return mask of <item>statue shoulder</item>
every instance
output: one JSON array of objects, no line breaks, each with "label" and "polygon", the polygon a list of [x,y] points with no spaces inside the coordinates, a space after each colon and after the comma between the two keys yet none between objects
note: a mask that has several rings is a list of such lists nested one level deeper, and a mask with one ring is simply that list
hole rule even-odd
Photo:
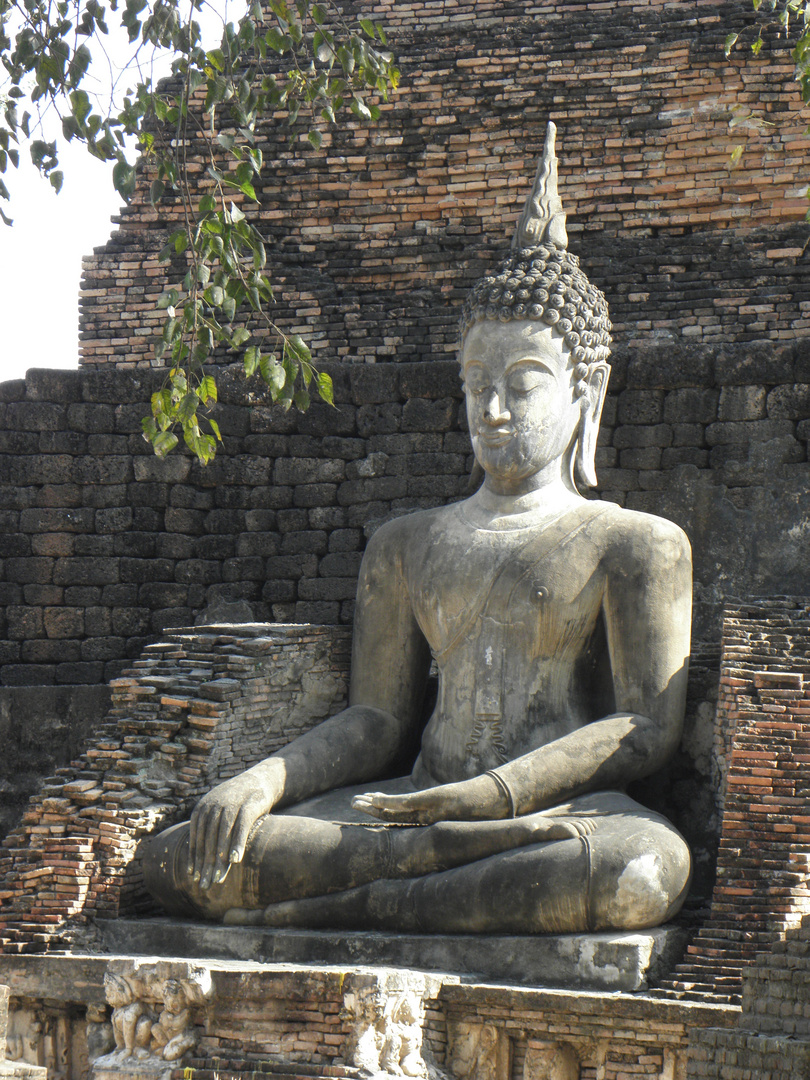
[{"label": "statue shoulder", "polygon": [[634,570],[655,573],[671,572],[677,568],[691,573],[691,547],[686,533],[675,523],[665,518],[613,505],[599,517],[599,528],[604,544],[604,551],[609,570],[627,573]]},{"label": "statue shoulder", "polygon": [[436,526],[440,524],[452,509],[452,505],[447,507],[441,507],[405,513],[385,522],[376,529],[367,544],[364,559],[397,559],[414,550],[414,546],[425,540]]}]

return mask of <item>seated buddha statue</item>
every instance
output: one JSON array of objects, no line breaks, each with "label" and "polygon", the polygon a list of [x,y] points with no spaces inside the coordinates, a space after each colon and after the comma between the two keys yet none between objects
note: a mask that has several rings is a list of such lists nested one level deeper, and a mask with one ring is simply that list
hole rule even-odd
[{"label": "seated buddha statue", "polygon": [[[627,795],[626,785],[659,769],[677,747],[682,731],[690,635],[691,561],[686,535],[670,521],[581,496],[579,488],[595,485],[594,450],[607,386],[610,327],[606,302],[570,253],[557,180],[553,125],[509,256],[495,273],[477,283],[463,307],[459,356],[473,449],[484,483],[466,500],[396,518],[377,530],[368,545],[359,575],[348,708],[202,797],[191,818],[154,838],[144,864],[148,890],[173,914],[279,927],[384,929],[419,932],[549,933],[644,929],[663,923],[680,910],[690,879],[690,850],[671,824]],[[425,728],[422,707],[432,657],[438,670],[438,699]]]}]

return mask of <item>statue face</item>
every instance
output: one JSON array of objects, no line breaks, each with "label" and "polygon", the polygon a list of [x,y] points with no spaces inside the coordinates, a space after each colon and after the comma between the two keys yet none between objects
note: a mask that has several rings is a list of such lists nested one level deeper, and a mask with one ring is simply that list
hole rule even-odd
[{"label": "statue face", "polygon": [[475,456],[486,473],[489,485],[509,493],[520,494],[543,485],[546,481],[563,475],[563,458],[576,435],[582,407],[574,400],[572,370],[568,346],[542,323],[520,320],[504,323],[489,320],[473,324],[462,343],[461,361],[471,437]]}]

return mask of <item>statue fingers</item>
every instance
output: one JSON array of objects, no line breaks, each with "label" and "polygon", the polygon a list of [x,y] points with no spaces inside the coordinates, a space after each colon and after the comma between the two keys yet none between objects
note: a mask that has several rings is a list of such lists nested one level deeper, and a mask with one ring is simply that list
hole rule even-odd
[{"label": "statue fingers", "polygon": [[233,845],[233,833],[239,814],[234,814],[232,808],[225,806],[220,813],[216,837],[216,843],[213,855],[213,860],[211,880],[212,884],[223,882],[231,866],[231,852]]},{"label": "statue fingers", "polygon": [[249,800],[241,806],[227,834],[221,834],[218,855],[227,868],[233,863],[242,862],[250,833],[254,825],[264,812],[264,808],[258,808]]},{"label": "statue fingers", "polygon": [[199,874],[199,885],[202,890],[209,888],[212,882],[216,861],[217,847],[223,812],[223,807],[216,806],[206,815],[204,837],[198,837],[197,850],[197,870]]},{"label": "statue fingers", "polygon": [[202,800],[193,812],[190,825],[189,850],[189,873],[193,881],[199,881],[204,866],[206,838],[210,825],[210,820],[214,814],[218,813],[218,808]]},{"label": "statue fingers", "polygon": [[421,805],[413,806],[415,799],[414,795],[392,796],[377,792],[355,796],[352,800],[352,806],[370,815],[385,821],[407,824],[416,824],[425,823],[425,810]]}]

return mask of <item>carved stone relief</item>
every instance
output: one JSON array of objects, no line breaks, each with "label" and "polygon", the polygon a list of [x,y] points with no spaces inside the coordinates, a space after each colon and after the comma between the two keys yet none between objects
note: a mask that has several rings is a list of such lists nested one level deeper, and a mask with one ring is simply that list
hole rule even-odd
[{"label": "carved stone relief", "polygon": [[450,1022],[448,1026],[448,1062],[450,1073],[459,1080],[508,1080],[510,1073],[511,1046],[509,1040],[503,1030],[491,1023],[479,1024],[463,1022]]},{"label": "carved stone relief", "polygon": [[430,1059],[423,1042],[425,1011],[424,1001],[432,984],[431,980],[398,972],[382,978],[360,976],[349,985],[344,996],[342,1017],[351,1027],[346,1053],[346,1060],[366,1074],[435,1079],[442,1075]]},{"label": "carved stone relief", "polygon": [[531,1042],[527,1048],[523,1072],[523,1080],[579,1080],[580,1072],[580,1058],[572,1045],[564,1043],[543,1043]]},{"label": "carved stone relief", "polygon": [[[111,965],[104,978],[105,994],[111,1010],[111,1028],[114,1045],[112,1052],[96,1057],[93,1063],[93,1076],[100,1077],[123,1075],[145,1077],[162,1077],[196,1046],[199,1037],[193,1011],[206,1003],[211,993],[210,972],[187,965],[164,962],[140,965],[133,961]],[[98,1039],[103,1040],[103,1031],[98,1031]]]}]

